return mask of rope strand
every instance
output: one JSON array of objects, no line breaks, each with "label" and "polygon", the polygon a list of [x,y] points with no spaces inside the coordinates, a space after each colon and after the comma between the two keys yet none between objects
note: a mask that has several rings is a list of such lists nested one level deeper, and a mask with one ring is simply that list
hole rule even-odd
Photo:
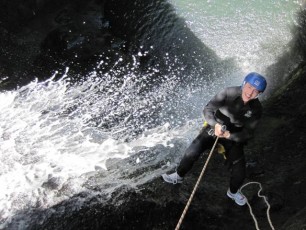
[{"label": "rope strand", "polygon": [[[267,206],[268,207],[266,212],[267,214],[267,218],[270,226],[272,230],[276,230],[275,229],[272,223],[270,216],[270,209],[271,207],[268,201],[267,200],[266,196],[260,194],[260,193],[262,190],[262,188],[261,183],[257,182],[248,182],[240,188],[240,192],[242,193],[241,189],[242,190],[245,187],[251,184],[258,184],[260,188],[257,194],[259,196],[257,197],[263,198]],[[250,213],[253,219],[257,230],[259,230],[258,223],[254,214],[253,213],[252,208],[247,199],[247,204],[249,208]]]},{"label": "rope strand", "polygon": [[217,137],[213,146],[206,161],[204,166],[198,179],[194,188],[188,201],[180,218],[175,229],[175,230],[179,230],[179,229],[184,218],[187,212],[193,198],[199,184],[201,179],[203,176],[209,161],[212,155],[213,151],[214,150],[216,145],[219,138],[220,137]]}]

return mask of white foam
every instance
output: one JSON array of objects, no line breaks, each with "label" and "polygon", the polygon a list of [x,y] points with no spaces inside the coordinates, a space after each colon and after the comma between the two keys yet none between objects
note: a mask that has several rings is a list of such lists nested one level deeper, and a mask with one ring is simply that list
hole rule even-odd
[{"label": "white foam", "polygon": [[[92,118],[110,119],[119,117],[127,111],[137,119],[137,114],[151,113],[150,108],[155,108],[152,103],[168,90],[162,87],[155,92],[148,92],[148,97],[140,97],[136,94],[139,90],[135,80],[138,76],[128,75],[122,85],[116,84],[106,75],[105,79],[96,78],[92,78],[70,88],[64,77],[57,81],[52,80],[55,76],[44,82],[35,81],[15,91],[0,93],[0,208],[1,217],[0,224],[9,223],[12,217],[22,210],[30,210],[34,208],[48,208],[69,197],[88,189],[82,185],[88,179],[87,174],[92,175],[98,170],[103,170],[107,173],[106,161],[112,158],[124,159],[135,153],[140,149],[147,149],[159,144],[168,146],[175,133],[169,134],[169,123],[152,130],[149,129],[140,137],[127,142],[122,138],[116,138],[123,136],[135,127],[128,126],[129,118],[124,116],[123,120],[114,125],[112,129],[103,129],[100,125],[104,123],[102,119],[98,125],[92,125]],[[105,180],[115,181],[113,177]],[[110,191],[119,185],[114,184],[114,188],[109,188]],[[99,93],[100,90],[105,92],[103,94]],[[143,162],[139,160],[139,165]]]}]

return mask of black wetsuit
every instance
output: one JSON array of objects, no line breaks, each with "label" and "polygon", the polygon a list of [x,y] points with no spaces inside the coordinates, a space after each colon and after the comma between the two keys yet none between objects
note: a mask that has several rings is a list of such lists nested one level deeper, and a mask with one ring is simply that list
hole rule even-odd
[{"label": "black wetsuit", "polygon": [[218,141],[225,146],[227,162],[231,167],[230,191],[234,193],[241,187],[245,178],[245,161],[243,148],[247,141],[248,140],[253,137],[253,133],[262,113],[262,106],[258,99],[251,100],[245,105],[240,94],[242,93],[241,87],[228,87],[223,90],[213,97],[204,108],[204,117],[208,124],[208,126],[204,128],[187,149],[183,157],[177,170],[178,175],[183,177],[192,167],[194,163],[205,150],[211,149],[216,138],[208,133],[215,125],[217,123],[224,125],[226,125],[227,129],[231,134],[229,139],[221,138]]}]

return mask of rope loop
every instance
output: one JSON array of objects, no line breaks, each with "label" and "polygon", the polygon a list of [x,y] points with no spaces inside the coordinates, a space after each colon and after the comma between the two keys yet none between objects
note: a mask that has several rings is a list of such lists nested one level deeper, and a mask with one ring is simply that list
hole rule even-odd
[{"label": "rope loop", "polygon": [[[275,229],[272,223],[270,216],[270,209],[271,207],[268,201],[266,196],[260,194],[262,190],[262,186],[261,183],[257,182],[249,182],[245,184],[240,188],[240,193],[242,193],[243,194],[241,190],[247,186],[251,184],[255,184],[259,185],[260,188],[257,194],[259,196],[257,197],[263,198],[267,206],[268,207],[266,212],[268,221],[270,226],[272,230],[276,230]],[[247,204],[249,208],[250,213],[254,221],[256,229],[259,230],[258,223],[254,214],[252,210],[252,208],[247,199]]]}]

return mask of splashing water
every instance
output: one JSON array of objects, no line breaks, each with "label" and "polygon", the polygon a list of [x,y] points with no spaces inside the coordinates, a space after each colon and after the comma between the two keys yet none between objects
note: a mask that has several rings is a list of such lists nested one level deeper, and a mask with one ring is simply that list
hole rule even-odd
[{"label": "splashing water", "polygon": [[[192,101],[193,94],[182,96],[183,91],[176,98],[170,95],[176,86],[175,76],[169,76],[166,81],[159,85],[152,86],[150,90],[146,91],[146,76],[140,77],[132,73],[126,74],[120,81],[109,73],[101,76],[95,71],[85,80],[74,84],[69,83],[68,67],[63,77],[58,80],[54,80],[57,74],[48,80],[43,82],[34,81],[14,91],[0,92],[0,153],[0,182],[1,186],[0,203],[0,229],[4,227],[21,212],[29,212],[34,209],[46,209],[83,191],[91,192],[93,186],[102,186],[105,193],[110,193],[119,187],[124,185],[135,186],[144,183],[163,172],[165,168],[159,166],[172,167],[178,152],[169,150],[174,148],[173,142],[182,139],[185,144],[187,133],[194,133],[196,123],[191,121],[187,115],[180,126],[174,126],[172,110],[181,102]],[[133,165],[122,164],[119,170],[109,170],[107,163],[110,159],[119,159],[116,164],[120,165],[120,159],[132,158]],[[137,173],[140,168],[144,169],[150,165],[159,165],[149,174]],[[202,109],[203,101],[197,99],[198,107]],[[103,180],[98,176],[103,171]],[[192,116],[198,118],[200,113]],[[164,152],[158,151],[164,147]],[[199,91],[196,96],[200,95]]]}]

